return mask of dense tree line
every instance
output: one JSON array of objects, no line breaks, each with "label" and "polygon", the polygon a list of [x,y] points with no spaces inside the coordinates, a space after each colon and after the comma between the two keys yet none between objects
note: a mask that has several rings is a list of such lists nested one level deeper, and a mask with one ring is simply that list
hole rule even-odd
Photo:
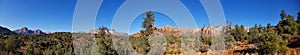
[{"label": "dense tree line", "polygon": [[0,52],[1,50],[1,55],[15,54],[18,55],[22,54],[23,55],[33,55],[31,54],[38,55],[54,55],[52,54],[61,55],[72,55],[72,46],[73,46],[72,42],[71,33],[65,32],[59,32],[51,34],[37,35],[13,35],[1,36],[0,42],[1,42],[0,48],[1,46]]},{"label": "dense tree line", "polygon": [[[78,33],[62,32],[58,32],[50,34],[36,35],[0,35],[0,55],[6,55],[10,54],[19,55],[73,55],[75,54],[74,49],[74,43],[75,43],[73,39],[80,39],[86,41],[91,41],[91,39],[94,39],[96,41],[97,47],[99,51],[98,53],[100,54],[107,55],[117,55],[117,53],[112,45],[112,35],[108,34],[107,33],[106,35],[104,30],[108,28],[105,27],[102,27],[98,29],[100,30],[99,34],[94,34],[80,33],[83,36],[78,37],[72,36],[72,35],[80,34]],[[96,38],[86,39],[82,39],[80,38],[88,35],[90,35],[95,37]],[[91,50],[93,49],[87,48],[85,49],[87,50]],[[92,52],[88,52],[86,53],[90,53]],[[83,45],[85,44],[80,44]],[[78,36],[80,35],[76,35]],[[85,34],[87,35],[84,35]]]},{"label": "dense tree line", "polygon": [[[250,28],[248,32],[246,30],[244,26],[242,25],[235,25],[234,27],[228,26],[227,29],[227,34],[228,34],[226,38],[228,41],[232,41],[234,40],[238,42],[247,42],[251,43],[256,44],[259,49],[259,51],[257,51],[261,54],[276,54],[274,53],[281,54],[285,54],[289,53],[289,48],[287,48],[292,46],[296,47],[300,47],[298,43],[300,43],[299,40],[300,20],[299,15],[300,17],[300,12],[297,13],[298,16],[296,20],[295,20],[294,16],[290,14],[288,15],[286,14],[284,10],[282,10],[280,14],[280,16],[281,20],[277,23],[279,24],[273,26],[269,23],[265,26],[255,24],[254,26]],[[297,41],[293,43],[289,43],[289,40],[291,40],[291,38],[298,38],[298,41]],[[237,44],[233,42],[229,43],[231,44],[226,44],[228,45],[233,44]]]}]

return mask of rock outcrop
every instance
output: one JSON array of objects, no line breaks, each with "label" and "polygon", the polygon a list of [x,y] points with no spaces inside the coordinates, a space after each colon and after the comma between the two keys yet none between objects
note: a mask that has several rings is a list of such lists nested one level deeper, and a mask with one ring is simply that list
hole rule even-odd
[{"label": "rock outcrop", "polygon": [[[194,34],[198,34],[208,36],[215,34],[219,34],[223,33],[219,31],[223,29],[221,28],[224,28],[224,26],[215,26],[217,27],[210,26],[202,28],[192,28],[188,29],[184,28],[178,29],[180,28],[173,27],[169,25],[166,25],[166,26],[159,28],[158,28],[154,26],[153,29],[156,31],[154,32],[159,32],[164,34],[166,36],[170,36],[179,37],[183,35],[181,34],[187,34],[185,33]],[[137,37],[141,35],[141,33],[137,33],[132,35],[131,36]]]},{"label": "rock outcrop", "polygon": [[22,34],[33,35],[33,34],[36,35],[43,34],[47,34],[39,29],[35,30],[30,30],[26,27],[23,27],[23,28],[15,30],[13,31],[18,34]]}]

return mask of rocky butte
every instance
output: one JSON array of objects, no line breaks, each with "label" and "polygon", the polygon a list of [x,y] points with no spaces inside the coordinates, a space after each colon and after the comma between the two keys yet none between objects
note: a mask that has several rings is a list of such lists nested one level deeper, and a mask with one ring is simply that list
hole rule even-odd
[{"label": "rocky butte", "polygon": [[35,30],[30,30],[26,27],[23,27],[23,28],[12,31],[18,34],[23,34],[34,35],[32,34],[36,35],[43,34],[47,34],[39,29]]}]

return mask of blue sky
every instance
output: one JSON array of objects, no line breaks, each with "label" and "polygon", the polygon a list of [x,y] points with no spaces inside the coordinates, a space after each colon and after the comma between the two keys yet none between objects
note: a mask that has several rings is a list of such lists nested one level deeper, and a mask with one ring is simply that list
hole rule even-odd
[{"label": "blue sky", "polygon": [[[76,0],[0,0],[0,25],[8,28],[12,30],[18,29],[26,26],[32,29],[41,29],[44,31],[49,32],[72,31],[72,20],[75,7],[76,4]],[[233,24],[241,24],[252,27],[255,24],[260,24],[267,25],[265,24],[270,23],[273,25],[277,24],[280,19],[279,13],[283,8],[289,14],[293,14],[296,18],[296,14],[300,9],[300,0],[221,0],[222,5],[225,13],[225,17],[229,20],[233,22]],[[96,27],[105,26],[110,27],[113,17],[116,11],[122,4],[126,0],[104,0],[99,10],[96,22]],[[204,9],[201,4],[198,0],[180,0],[191,12],[195,19],[197,23],[198,27],[202,27],[204,24],[209,25],[209,20],[206,14]],[[176,26],[172,20],[167,16],[163,14],[155,12],[156,18],[157,19],[155,23],[158,27],[163,27],[161,26],[167,25]],[[129,33],[135,33],[141,29],[141,25],[140,25],[143,20],[144,14],[142,14],[136,18],[132,24],[131,28]]]}]

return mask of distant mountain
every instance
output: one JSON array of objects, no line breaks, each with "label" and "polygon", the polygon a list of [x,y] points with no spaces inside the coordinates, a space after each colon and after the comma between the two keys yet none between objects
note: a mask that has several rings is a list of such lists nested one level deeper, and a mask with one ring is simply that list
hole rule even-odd
[{"label": "distant mountain", "polygon": [[0,26],[0,34],[3,35],[8,35],[17,34],[7,28]]},{"label": "distant mountain", "polygon": [[104,31],[105,34],[113,35],[124,36],[128,36],[128,33],[118,32],[116,32],[116,31],[112,29],[105,28],[103,29],[100,28],[96,29],[92,29],[82,33],[96,34],[99,34],[100,31]]},{"label": "distant mountain", "polygon": [[36,35],[41,34],[45,34],[45,32],[44,32],[39,29],[35,30],[30,30],[26,27],[23,27],[23,28],[15,30],[14,31],[15,33],[20,34],[29,34],[27,35],[38,34]]}]

